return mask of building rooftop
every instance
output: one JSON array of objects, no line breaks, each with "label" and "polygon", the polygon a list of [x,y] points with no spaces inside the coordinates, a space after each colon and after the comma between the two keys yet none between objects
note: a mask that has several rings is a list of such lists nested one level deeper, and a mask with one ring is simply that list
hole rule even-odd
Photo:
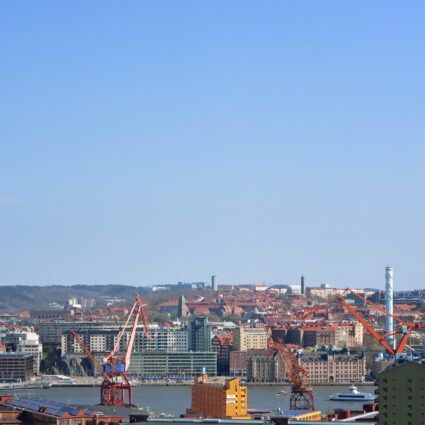
[{"label": "building rooftop", "polygon": [[88,416],[94,416],[99,412],[87,408],[83,408],[73,405],[41,399],[17,398],[9,397],[2,403],[5,405],[23,410],[27,410],[41,413],[56,417]]}]

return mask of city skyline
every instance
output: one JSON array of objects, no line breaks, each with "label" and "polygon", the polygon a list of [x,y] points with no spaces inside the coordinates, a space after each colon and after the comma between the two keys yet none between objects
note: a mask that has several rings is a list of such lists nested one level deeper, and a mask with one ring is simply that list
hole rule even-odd
[{"label": "city skyline", "polygon": [[301,275],[306,275],[307,285],[325,283],[338,287],[385,287],[385,266],[394,266],[394,290],[425,288],[423,272],[425,199],[422,194],[425,181],[425,128],[423,124],[425,89],[425,52],[424,3],[416,1],[405,4],[394,1],[368,3],[302,2],[160,3],[100,2],[60,4],[53,2],[19,4],[11,1],[2,3],[0,18],[1,97],[0,102],[0,285],[54,283],[155,283],[205,279],[217,272],[219,283],[252,282],[298,283]]}]

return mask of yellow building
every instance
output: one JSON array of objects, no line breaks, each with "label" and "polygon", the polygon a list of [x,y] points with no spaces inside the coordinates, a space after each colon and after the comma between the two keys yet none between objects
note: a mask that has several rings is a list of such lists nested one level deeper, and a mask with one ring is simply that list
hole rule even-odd
[{"label": "yellow building", "polygon": [[233,349],[239,351],[245,351],[249,349],[268,349],[268,335],[266,329],[262,328],[263,327],[255,328],[237,327],[234,332]]},{"label": "yellow building", "polygon": [[212,418],[227,419],[251,419],[247,414],[247,386],[240,386],[238,378],[222,381],[208,381],[207,375],[195,379],[195,383],[192,387],[192,404],[190,409],[187,409],[187,415],[194,415]]},{"label": "yellow building", "polygon": [[277,424],[285,424],[289,421],[294,421],[313,422],[322,420],[322,415],[320,410],[282,410],[280,416],[275,417],[271,417],[271,421]]}]

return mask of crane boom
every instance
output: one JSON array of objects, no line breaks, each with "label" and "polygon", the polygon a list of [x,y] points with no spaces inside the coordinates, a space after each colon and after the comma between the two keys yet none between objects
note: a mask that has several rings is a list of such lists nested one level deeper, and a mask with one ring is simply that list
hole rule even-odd
[{"label": "crane boom", "polygon": [[144,309],[148,305],[143,302],[138,294],[136,294],[136,299],[133,305],[124,325],[119,334],[116,342],[114,347],[108,355],[103,358],[103,361],[106,362],[116,356],[119,350],[119,346],[122,338],[132,317],[134,316],[134,321],[133,323],[129,341],[127,347],[126,352],[122,360],[126,372],[130,366],[131,353],[133,348],[139,317],[141,318],[144,327],[145,335],[148,339],[153,340],[153,339],[149,332],[148,324],[146,315]]},{"label": "crane boom", "polygon": [[129,322],[132,316],[136,306],[136,303],[134,303],[125,323],[120,332],[118,335],[118,337],[113,349],[111,351],[108,355],[103,358],[103,362],[105,362],[105,363],[111,358],[118,352],[120,342]]},{"label": "crane boom", "polygon": [[[393,315],[366,298],[351,289],[347,288],[343,293],[336,296],[323,305],[313,307],[301,317],[305,319],[320,309],[326,307],[336,301],[340,302],[369,332],[390,354],[394,355],[401,354],[405,347],[412,330],[417,329],[422,327],[422,325],[418,323],[409,323]],[[349,292],[373,307],[385,314],[391,317],[396,321],[400,323],[401,325],[388,334],[382,335],[375,331],[371,325],[348,304],[344,301],[343,296],[347,292]],[[386,338],[399,333],[402,333],[403,335],[396,349],[394,349],[387,343]]]},{"label": "crane boom", "polygon": [[98,362],[87,346],[84,343],[77,333],[74,330],[70,329],[70,332],[74,337],[87,356],[96,368],[99,371],[103,378],[111,382],[112,382],[110,378],[104,371],[102,367]]},{"label": "crane boom", "polygon": [[338,297],[338,299],[349,312],[358,320],[362,323],[362,324],[377,341],[387,349],[387,351],[391,353],[391,354],[395,354],[394,350],[391,347],[386,341],[384,336],[379,335],[368,322],[364,319],[350,306],[346,303],[342,297]]},{"label": "crane boom", "polygon": [[371,301],[352,290],[350,289],[345,290],[351,293],[364,301],[378,310],[391,317],[395,320],[402,324],[407,326],[410,325],[410,324],[397,317],[392,314],[388,312],[384,309],[375,304]]}]

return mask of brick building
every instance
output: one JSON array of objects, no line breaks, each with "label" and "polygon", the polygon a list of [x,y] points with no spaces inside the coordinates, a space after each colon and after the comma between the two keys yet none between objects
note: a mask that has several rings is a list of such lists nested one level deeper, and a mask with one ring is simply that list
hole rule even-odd
[{"label": "brick building", "polygon": [[358,322],[346,323],[325,326],[321,325],[289,328],[277,327],[272,329],[272,337],[276,340],[279,338],[288,344],[295,344],[303,347],[322,346],[330,346],[351,347],[362,346],[363,342],[363,326]]},{"label": "brick building", "polygon": [[33,354],[21,353],[7,352],[5,353],[0,353],[0,379],[21,379],[22,381],[26,381],[32,377],[34,373],[33,364]]},{"label": "brick building", "polygon": [[235,376],[246,377],[247,373],[247,351],[234,350],[229,352],[229,372],[230,376]]},{"label": "brick building", "polygon": [[253,349],[251,350],[247,350],[247,381],[254,382],[280,382],[285,380],[286,376],[284,367],[277,352],[270,355],[270,349]]},{"label": "brick building", "polygon": [[233,344],[233,335],[216,335],[212,340],[212,350],[217,352],[217,371],[219,375],[228,375],[229,371],[229,358],[230,354]]},{"label": "brick building", "polygon": [[247,411],[247,387],[239,385],[239,379],[237,378],[227,380],[224,382],[208,381],[204,375],[196,379],[192,389],[192,399],[191,408],[186,410],[188,415],[200,415],[205,417],[223,419],[246,419],[250,418]]}]

